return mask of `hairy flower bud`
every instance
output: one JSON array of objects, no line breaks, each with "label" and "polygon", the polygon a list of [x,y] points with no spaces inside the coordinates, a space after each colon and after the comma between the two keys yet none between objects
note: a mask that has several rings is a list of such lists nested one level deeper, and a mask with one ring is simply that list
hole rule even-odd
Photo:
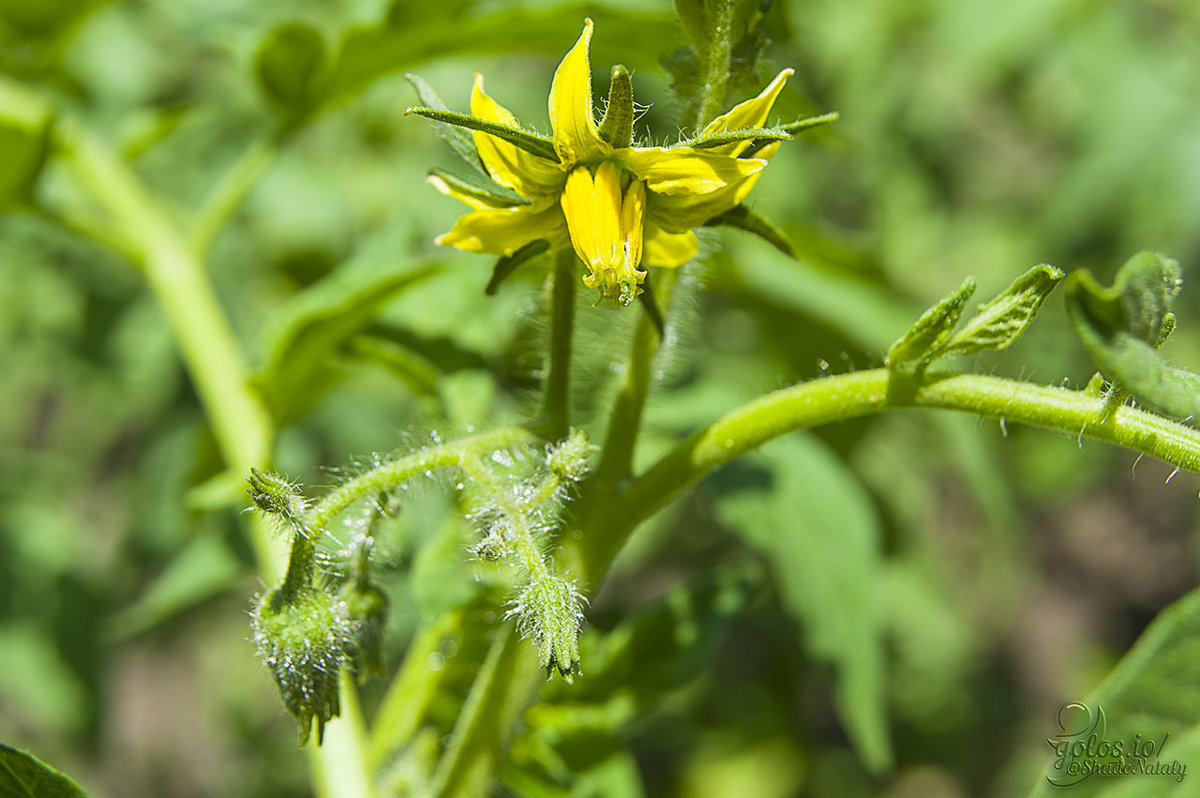
[{"label": "hairy flower bud", "polygon": [[256,507],[264,513],[278,517],[293,528],[304,531],[303,516],[310,504],[297,485],[274,473],[259,471],[252,468],[251,475],[247,479],[250,486],[247,491]]},{"label": "hairy flower bud", "polygon": [[573,430],[566,438],[548,448],[546,460],[548,467],[553,474],[566,481],[575,482],[581,481],[586,475],[589,469],[588,460],[593,447],[587,434],[581,430]]},{"label": "hairy flower bud", "polygon": [[578,672],[579,656],[579,639],[583,618],[582,605],[583,599],[574,582],[555,574],[547,574],[530,582],[513,602],[506,617],[518,617],[520,632],[538,646],[540,665],[550,671],[555,667],[569,684]]},{"label": "hairy flower bud", "polygon": [[298,721],[300,745],[307,742],[315,717],[318,745],[322,741],[324,724],[339,714],[338,674],[347,657],[346,650],[352,629],[345,603],[321,590],[311,587],[292,592],[286,586],[272,590],[262,597],[252,612],[253,637],[260,657],[275,678],[285,707]]}]

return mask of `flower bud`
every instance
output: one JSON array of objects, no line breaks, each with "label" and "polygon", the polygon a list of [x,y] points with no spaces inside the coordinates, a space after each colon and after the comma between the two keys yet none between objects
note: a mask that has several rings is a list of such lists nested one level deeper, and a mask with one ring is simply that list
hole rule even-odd
[{"label": "flower bud", "polygon": [[252,613],[253,638],[260,657],[275,678],[284,704],[299,724],[300,745],[307,743],[314,717],[316,721],[318,745],[322,741],[324,724],[339,714],[338,674],[344,661],[351,628],[344,603],[325,592],[311,587],[293,591],[284,586],[274,589],[263,596]]},{"label": "flower bud", "polygon": [[555,667],[569,684],[578,672],[579,654],[579,639],[583,617],[581,606],[583,601],[573,581],[553,574],[547,574],[530,582],[513,603],[507,617],[518,617],[521,633],[535,642],[539,652],[539,664],[549,672]]},{"label": "flower bud", "polygon": [[264,513],[277,516],[295,528],[304,530],[303,517],[309,506],[308,501],[301,491],[299,486],[272,472],[262,472],[252,468],[250,476],[247,480],[250,486],[247,491],[256,507]]},{"label": "flower bud", "polygon": [[582,481],[588,471],[588,461],[592,448],[588,435],[581,430],[573,430],[566,438],[550,447],[547,452],[547,465],[552,473],[564,480],[572,482]]}]

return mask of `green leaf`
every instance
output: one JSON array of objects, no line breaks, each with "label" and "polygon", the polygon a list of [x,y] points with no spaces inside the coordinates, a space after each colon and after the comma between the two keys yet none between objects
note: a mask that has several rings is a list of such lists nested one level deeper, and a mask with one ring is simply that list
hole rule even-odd
[{"label": "green leaf", "polygon": [[[696,677],[721,639],[729,624],[748,603],[761,581],[757,567],[744,563],[729,566],[676,587],[663,599],[624,621],[611,632],[602,636],[587,630],[582,639],[582,660],[585,676],[570,688],[557,689],[572,701],[605,703],[618,694],[625,703],[601,719],[606,728],[613,730],[656,705],[667,693]],[[568,725],[573,724],[572,718],[553,715],[553,710],[548,710],[553,716],[542,717],[547,723],[555,718]]]},{"label": "green leaf", "polygon": [[907,332],[890,347],[887,357],[887,363],[891,369],[923,368],[936,357],[944,352],[944,345],[953,332],[962,314],[967,301],[977,288],[974,277],[968,277],[954,290],[925,312]]},{"label": "green leaf", "polygon": [[[1195,795],[1193,764],[1200,761],[1200,685],[1195,676],[1195,666],[1200,660],[1200,590],[1196,590],[1162,612],[1094,692],[1082,701],[1096,718],[1096,710],[1103,710],[1106,726],[1102,737],[1109,741],[1122,741],[1127,749],[1138,734],[1143,741],[1152,740],[1156,745],[1166,737],[1166,743],[1147,760],[1169,768],[1173,762],[1189,766],[1186,778],[1142,774],[1119,777],[1092,776],[1066,790],[1051,785],[1049,779],[1064,780],[1063,768],[1055,768],[1055,751],[1048,747],[1042,749],[1049,763],[1028,798],[1045,798],[1067,794],[1084,798],[1165,798]],[[1060,731],[1056,717],[1045,718],[1048,739]]]},{"label": "green leaf", "polygon": [[405,115],[416,114],[437,122],[487,133],[502,139],[536,156],[555,162],[560,161],[554,149],[552,140],[546,136],[493,122],[469,115],[443,109],[416,106],[405,110]]},{"label": "green leaf", "polygon": [[27,752],[0,743],[0,794],[10,798],[86,798],[87,794],[70,778],[54,769]]},{"label": "green leaf", "polygon": [[442,266],[438,262],[401,260],[395,254],[403,248],[392,240],[395,236],[386,236],[331,275],[296,296],[285,306],[269,339],[267,365],[251,380],[264,396],[277,419],[284,421],[295,418],[306,409],[332,379],[335,359],[345,351],[346,342],[370,326],[388,302],[399,293],[438,272]]},{"label": "green leaf", "polygon": [[1140,402],[1170,416],[1185,417],[1200,415],[1200,376],[1170,364],[1158,353],[1157,348],[1174,329],[1175,319],[1169,305],[1179,289],[1179,266],[1176,262],[1153,253],[1139,253],[1122,267],[1112,287],[1104,288],[1086,271],[1075,272],[1068,278],[1066,286],[1066,306],[1074,331],[1102,373],[1116,384],[1119,391],[1127,391]]},{"label": "green leaf", "polygon": [[220,535],[207,533],[194,536],[172,560],[165,570],[137,602],[113,617],[109,623],[108,633],[115,639],[130,637],[152,628],[173,616],[223,592],[241,575],[244,567]]},{"label": "green leaf", "polygon": [[1016,280],[1000,295],[980,307],[978,311],[945,345],[944,352],[949,353],[973,354],[986,350],[1002,350],[1012,344],[1031,324],[1046,298],[1064,278],[1064,273],[1058,268],[1044,264],[1032,268]]},{"label": "green leaf", "polygon": [[317,104],[320,100],[323,74],[327,59],[324,40],[320,32],[313,27],[300,23],[284,23],[272,31],[259,47],[255,62],[256,74],[263,92],[272,103],[289,112],[301,112]]},{"label": "green leaf", "polygon": [[744,205],[739,205],[705,222],[705,226],[729,226],[748,232],[761,238],[789,257],[796,257],[794,246],[780,230],[771,222]]},{"label": "green leaf", "polygon": [[767,490],[739,489],[721,495],[716,502],[717,517],[768,558],[784,608],[801,628],[811,655],[833,666],[836,682],[834,701],[857,752],[868,767],[877,773],[890,765],[892,757],[886,717],[885,664],[881,614],[882,567],[880,553],[880,529],[870,496],[846,467],[817,437],[799,434],[772,442],[749,462],[768,466],[773,480]]},{"label": "green leaf", "polygon": [[0,0],[0,21],[31,37],[51,37],[64,31],[83,14],[88,11],[91,4],[88,0]]}]

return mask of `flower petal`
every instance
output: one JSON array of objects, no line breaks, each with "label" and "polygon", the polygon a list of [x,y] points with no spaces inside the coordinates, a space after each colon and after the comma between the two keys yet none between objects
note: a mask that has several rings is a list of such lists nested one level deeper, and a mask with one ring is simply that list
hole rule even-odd
[{"label": "flower petal", "polygon": [[[701,135],[708,135],[747,128],[760,128],[764,126],[771,108],[782,90],[788,78],[794,74],[794,70],[789,68],[781,71],[771,83],[755,98],[742,102],[725,114],[716,118],[704,128]],[[737,156],[749,146],[749,142],[741,142],[716,147],[714,151],[728,155]]]},{"label": "flower petal", "polygon": [[648,218],[644,226],[643,264],[658,267],[675,267],[685,264],[699,253],[699,243],[695,234],[689,230],[682,233],[668,233]]},{"label": "flower petal", "polygon": [[668,195],[686,194],[701,195],[718,191],[732,184],[738,184],[761,171],[767,165],[763,159],[740,159],[709,151],[679,147],[675,148],[629,148],[618,151],[616,155],[629,170],[645,181],[647,189],[657,194]]},{"label": "flower petal", "polygon": [[590,68],[588,60],[588,51],[593,25],[591,19],[586,19],[584,30],[577,42],[564,58],[555,73],[549,97],[549,111],[555,149],[562,163],[567,167],[606,156],[612,152],[611,146],[600,137],[594,118]]},{"label": "flower petal", "polygon": [[539,206],[523,206],[512,208],[495,209],[491,208],[473,211],[459,218],[449,232],[438,237],[434,242],[439,245],[452,246],[465,251],[501,255],[510,255],[532,241],[545,238],[551,240],[552,246],[557,242],[564,242],[566,231],[564,227],[561,212],[556,204],[543,204]]},{"label": "flower petal", "polygon": [[[674,195],[658,194],[651,197],[647,216],[667,232],[677,234],[702,226],[709,220],[741,204],[755,185],[761,174],[761,169],[746,178],[733,182],[714,192],[701,195],[678,194]],[[781,142],[776,142],[764,147],[755,158],[765,164],[779,149]],[[750,159],[737,159],[741,163],[753,162]]]},{"label": "flower petal", "polygon": [[[536,156],[506,141],[480,131],[472,131],[475,144],[485,168],[496,182],[529,198],[555,191],[562,183],[564,174],[561,167],[551,161]],[[513,114],[494,100],[484,91],[482,75],[476,72],[470,107],[471,115],[508,127],[519,128],[519,123]]]}]

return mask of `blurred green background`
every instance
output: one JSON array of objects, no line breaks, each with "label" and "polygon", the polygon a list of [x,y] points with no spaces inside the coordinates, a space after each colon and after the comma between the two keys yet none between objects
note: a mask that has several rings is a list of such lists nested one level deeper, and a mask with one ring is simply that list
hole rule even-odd
[{"label": "blurred green background", "polygon": [[[1088,693],[1159,611],[1197,584],[1196,480],[1102,444],[959,416],[898,413],[782,440],[720,472],[637,534],[588,612],[597,633],[729,560],[754,564],[763,586],[697,638],[697,655],[665,682],[619,735],[650,795],[1023,795],[1047,763],[1058,705]],[[599,77],[617,60],[633,67],[642,137],[662,143],[680,132],[669,77],[658,62],[683,43],[668,2],[337,2],[0,0],[0,70],[90,127],[127,159],[182,225],[246,148],[288,129],[246,202],[213,242],[208,269],[254,368],[278,367],[279,340],[326,308],[348,306],[384,272],[433,267],[328,346],[292,352],[276,454],[278,469],[318,487],[351,458],[529,416],[536,380],[542,264],[529,265],[489,298],[490,260],[432,246],[464,208],[422,184],[426,168],[453,165],[453,155],[422,120],[402,116],[416,98],[399,73],[415,69],[456,109],[466,110],[473,70],[524,123],[546,131],[545,98],[553,69],[589,14],[597,20],[592,66]],[[924,306],[973,273],[985,298],[1039,261],[1108,277],[1135,250],[1158,249],[1185,264],[1179,329],[1164,351],[1179,363],[1200,365],[1200,293],[1186,290],[1200,247],[1200,5],[1183,0],[871,0],[771,2],[757,84],[735,87],[741,101],[786,65],[798,71],[774,109],[782,120],[837,109],[842,120],[781,148],[749,203],[789,233],[802,254],[798,263],[736,232],[705,235],[702,259],[687,269],[681,326],[669,342],[648,412],[643,463],[681,435],[757,394],[801,380],[873,366]],[[0,740],[36,752],[99,796],[304,796],[307,766],[272,686],[246,639],[248,597],[260,589],[240,512],[195,489],[221,472],[219,457],[160,310],[134,266],[52,218],[85,201],[52,157],[25,196],[5,196],[0,239]],[[393,667],[414,629],[474,591],[451,506],[432,488],[385,545],[395,611],[388,642]],[[255,76],[255,54],[280,24],[311,24],[339,66],[336,102],[302,119],[268,101]],[[1094,372],[1053,296],[1034,327],[1011,351],[962,361],[961,368],[1080,388]],[[579,298],[580,420],[601,432],[605,403],[633,314]],[[895,767],[871,772],[860,755],[886,715]]]}]

